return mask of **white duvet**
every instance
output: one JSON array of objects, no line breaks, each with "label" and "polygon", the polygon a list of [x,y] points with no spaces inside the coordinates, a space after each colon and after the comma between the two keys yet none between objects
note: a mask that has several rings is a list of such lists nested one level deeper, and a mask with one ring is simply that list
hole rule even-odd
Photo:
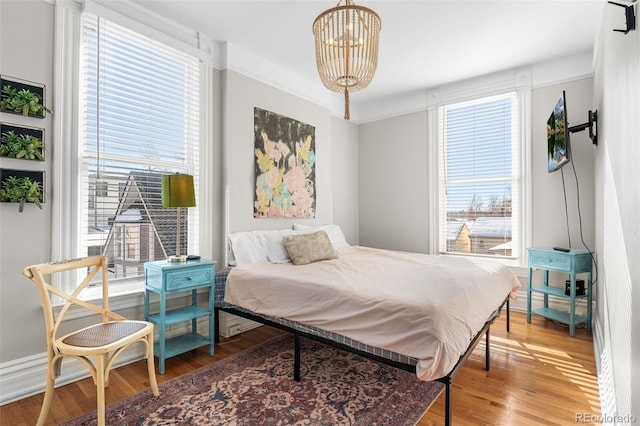
[{"label": "white duvet", "polygon": [[517,279],[506,266],[496,262],[449,256],[435,256],[353,246],[340,249],[338,259],[297,266],[292,264],[257,263],[238,266],[232,269],[227,279],[225,301],[260,314],[281,317],[340,334],[370,345],[386,349],[418,359],[417,376],[423,380],[433,380],[444,376],[450,372],[473,338],[508,295],[515,299],[515,292],[520,286]]}]

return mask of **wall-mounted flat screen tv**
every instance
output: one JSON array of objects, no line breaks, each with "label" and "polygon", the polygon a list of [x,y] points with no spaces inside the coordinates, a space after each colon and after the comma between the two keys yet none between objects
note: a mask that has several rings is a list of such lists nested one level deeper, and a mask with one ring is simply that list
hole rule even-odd
[{"label": "wall-mounted flat screen tv", "polygon": [[548,166],[548,172],[554,172],[562,167],[570,161],[570,141],[567,117],[565,92],[563,91],[556,103],[552,112],[547,122],[547,144]]}]

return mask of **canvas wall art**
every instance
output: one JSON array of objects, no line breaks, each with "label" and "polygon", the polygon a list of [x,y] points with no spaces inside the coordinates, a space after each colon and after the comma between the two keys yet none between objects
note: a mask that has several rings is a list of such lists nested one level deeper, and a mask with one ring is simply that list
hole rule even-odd
[{"label": "canvas wall art", "polygon": [[314,218],[316,209],[315,162],[315,127],[287,117],[255,107],[254,112],[254,145],[256,185],[254,199],[254,218],[284,217],[291,218]]}]

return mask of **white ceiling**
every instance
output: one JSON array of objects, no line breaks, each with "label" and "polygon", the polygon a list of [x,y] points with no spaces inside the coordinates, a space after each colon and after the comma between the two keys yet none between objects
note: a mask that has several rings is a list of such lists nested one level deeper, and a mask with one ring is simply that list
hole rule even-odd
[{"label": "white ceiling", "polygon": [[[382,24],[377,71],[369,87],[351,96],[353,108],[399,94],[407,93],[493,72],[561,59],[565,57],[592,52],[606,0],[472,0],[462,1],[412,0],[354,0],[355,4],[371,8],[381,16]],[[191,29],[207,34],[215,40],[227,41],[289,71],[308,84],[310,90],[323,89],[315,67],[314,41],[311,26],[317,15],[336,4],[337,0],[250,1],[244,0],[133,0],[144,7]],[[332,94],[338,99],[342,99],[340,94]]]}]

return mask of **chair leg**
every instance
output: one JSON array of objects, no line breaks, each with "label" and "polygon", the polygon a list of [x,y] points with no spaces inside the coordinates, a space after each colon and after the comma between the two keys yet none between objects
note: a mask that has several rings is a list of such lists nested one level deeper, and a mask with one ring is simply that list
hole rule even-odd
[{"label": "chair leg", "polygon": [[105,360],[106,354],[96,355],[96,375],[97,397],[97,418],[98,426],[105,426]]},{"label": "chair leg", "polygon": [[37,426],[41,426],[44,425],[51,405],[53,394],[55,382],[55,377],[57,377],[57,372],[59,368],[60,360],[54,361],[49,360],[48,365],[47,377],[46,381],[46,385],[43,402],[37,422]]},{"label": "chair leg", "polygon": [[146,355],[148,370],[150,385],[154,396],[159,396],[159,391],[155,371],[155,363],[154,356],[153,343],[154,337],[152,332],[147,335],[146,348]]}]

